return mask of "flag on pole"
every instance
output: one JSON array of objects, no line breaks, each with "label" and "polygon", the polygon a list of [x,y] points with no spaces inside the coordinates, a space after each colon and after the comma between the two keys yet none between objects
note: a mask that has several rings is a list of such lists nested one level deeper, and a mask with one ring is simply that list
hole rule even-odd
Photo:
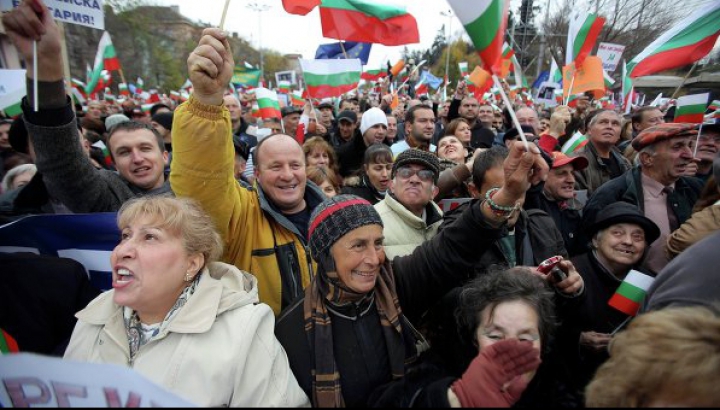
[{"label": "flag on pole", "polygon": [[553,57],[551,57],[551,67],[549,75],[549,81],[554,83],[561,84],[562,80],[563,80],[562,75],[562,73]]},{"label": "flag on pole", "polygon": [[255,90],[256,100],[258,105],[259,115],[261,119],[274,118],[282,118],[277,93],[265,88],[258,88]]},{"label": "flag on pole", "polygon": [[678,98],[675,114],[674,123],[702,123],[710,93],[703,93],[699,94],[686,95]]},{"label": "flag on pole", "polygon": [[469,75],[468,62],[462,61],[464,62],[459,62],[458,65],[460,73],[461,78],[467,78]]},{"label": "flag on pole", "polygon": [[351,59],[356,58],[360,59],[363,65],[367,65],[372,44],[368,43],[354,42],[338,42],[336,43],[326,44],[320,45],[316,51],[315,59],[343,59],[347,58]]},{"label": "flag on pole", "polygon": [[[720,100],[713,100],[708,107],[708,111],[709,110],[715,111],[720,110]],[[660,95],[662,95],[661,93]]]},{"label": "flag on pole", "polygon": [[590,53],[595,44],[605,22],[604,18],[600,17],[593,13],[588,14],[581,10],[577,10],[571,19],[569,25],[566,52],[566,65],[575,62],[576,67],[581,67],[584,60]]},{"label": "flag on pole", "polygon": [[630,77],[635,78],[691,64],[707,55],[713,48],[720,33],[720,1],[710,1],[701,6],[662,35],[653,42],[629,62],[628,67]]},{"label": "flag on pole", "polygon": [[304,106],[305,102],[302,95],[303,91],[301,90],[299,91],[295,91],[290,94],[291,104],[291,105],[296,106]]},{"label": "flag on pole", "polygon": [[323,36],[336,39],[369,43],[378,43],[390,46],[394,46],[420,42],[416,19],[406,11],[405,7],[387,4],[371,0],[322,0],[319,6]]},{"label": "flag on pole", "polygon": [[567,155],[570,155],[578,151],[584,147],[588,142],[587,137],[578,131],[564,144],[563,144],[561,148],[561,152]]},{"label": "flag on pole", "polygon": [[323,2],[320,0],[282,0],[283,6],[286,12],[291,14],[304,15],[308,14],[314,8]]},{"label": "flag on pole", "polygon": [[462,23],[481,59],[486,70],[498,75],[501,69],[501,59],[505,32],[506,30],[509,1],[501,0],[476,0],[472,1],[462,0],[448,0],[449,4]]},{"label": "flag on pole", "polygon": [[119,94],[123,96],[129,96],[129,92],[128,87],[126,83],[119,83],[118,88],[119,86]]},{"label": "flag on pole", "polygon": [[630,271],[617,289],[615,293],[608,302],[608,305],[630,316],[636,315],[647,293],[655,278],[635,270]]},{"label": "flag on pole", "polygon": [[112,166],[113,163],[109,150],[102,140],[100,140],[95,143],[91,146],[98,148],[102,151],[105,163],[108,166]]},{"label": "flag on pole", "polygon": [[604,85],[605,84],[606,89],[610,88],[614,85],[615,81],[603,68]]},{"label": "flag on pole", "polygon": [[282,80],[278,82],[278,91],[281,93],[287,94],[291,92],[290,91],[291,86],[290,82],[285,80]]},{"label": "flag on pole", "polygon": [[632,98],[631,98],[633,90],[632,80],[628,74],[627,65],[625,61],[623,61],[622,78],[622,94],[623,112],[627,114],[631,111],[632,105]]},{"label": "flag on pole", "polygon": [[144,82],[142,78],[138,77],[136,81],[135,88],[136,88],[135,93],[138,94],[142,94],[144,90]]},{"label": "flag on pole", "polygon": [[506,42],[504,42],[503,45],[502,58],[505,59],[509,59],[515,55],[515,53],[511,46]]},{"label": "flag on pole", "polygon": [[345,93],[354,90],[358,85],[362,71],[360,59],[329,60],[310,60],[300,59],[300,64],[304,74],[305,85],[309,95],[313,98],[323,98],[336,96],[340,96]]},{"label": "flag on pole", "polygon": [[97,90],[99,82],[104,71],[111,71],[120,69],[119,61],[109,34],[106,30],[100,40],[90,78],[87,85],[86,92],[87,94],[91,94]]},{"label": "flag on pole", "polygon": [[528,83],[521,66],[515,55],[512,55],[511,58],[513,69],[515,84],[518,88],[523,89],[528,89],[529,87]]},{"label": "flag on pole", "polygon": [[361,79],[368,81],[377,81],[381,79],[382,78],[387,77],[387,72],[382,69],[372,69],[370,70],[365,70],[361,75]]}]

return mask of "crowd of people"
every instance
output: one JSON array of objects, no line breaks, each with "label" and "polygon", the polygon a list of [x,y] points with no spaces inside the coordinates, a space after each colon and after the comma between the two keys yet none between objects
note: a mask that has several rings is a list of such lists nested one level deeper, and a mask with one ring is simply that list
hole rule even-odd
[{"label": "crowd of people", "polygon": [[[283,106],[280,118],[261,120],[252,115],[252,93],[228,93],[234,62],[225,32],[207,28],[186,63],[194,91],[187,102],[160,101],[146,114],[130,97],[121,103],[93,101],[75,110],[65,92],[59,30],[43,5],[27,1],[2,17],[6,30],[28,67],[37,64],[37,79],[29,69],[22,117],[0,120],[0,224],[37,214],[116,212],[120,237],[111,257],[112,289],[101,294],[68,259],[24,254],[0,254],[3,268],[11,278],[2,288],[0,327],[24,351],[60,356],[66,359],[127,366],[192,403],[205,406],[441,407],[719,406],[720,396],[713,383],[720,374],[720,283],[715,274],[720,252],[720,124],[673,123],[668,107],[638,107],[629,115],[598,107],[590,94],[578,97],[573,107],[524,104],[512,107],[477,99],[461,80],[448,100],[400,96],[397,106],[392,94],[346,95],[337,100],[307,101],[304,107]],[[632,270],[655,277],[638,319],[607,304]],[[560,152],[564,143],[579,131],[588,143],[572,153]],[[53,292],[58,301],[29,297],[39,291]],[[556,268],[547,274],[544,262],[554,257]],[[54,274],[40,281],[38,269]],[[522,128],[513,127],[511,108]]]}]

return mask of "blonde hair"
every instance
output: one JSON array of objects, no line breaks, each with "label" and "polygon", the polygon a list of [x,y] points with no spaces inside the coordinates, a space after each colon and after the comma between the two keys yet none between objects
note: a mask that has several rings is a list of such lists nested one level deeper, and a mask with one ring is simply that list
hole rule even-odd
[{"label": "blonde hair", "polygon": [[629,325],[628,330],[618,334],[610,344],[610,359],[601,366],[586,390],[586,407],[623,407],[674,406],[713,407],[720,405],[720,391],[717,387],[717,381],[720,377],[720,317],[705,307],[681,307],[655,311],[639,316]]},{"label": "blonde hair", "polygon": [[186,252],[190,255],[200,253],[204,256],[204,263],[203,268],[211,262],[218,260],[222,254],[223,248],[223,242],[215,227],[214,223],[210,217],[195,200],[188,198],[179,198],[163,195],[142,197],[135,198],[124,203],[117,215],[117,224],[121,230],[135,220],[141,217],[150,217],[157,221],[160,227],[181,237]]}]

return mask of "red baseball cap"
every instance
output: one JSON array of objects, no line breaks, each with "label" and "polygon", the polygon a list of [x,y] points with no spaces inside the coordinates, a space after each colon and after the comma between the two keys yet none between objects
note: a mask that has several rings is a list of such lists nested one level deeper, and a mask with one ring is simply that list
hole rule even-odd
[{"label": "red baseball cap", "polygon": [[584,169],[588,166],[589,162],[585,157],[581,155],[570,157],[565,154],[561,152],[552,152],[552,169],[558,168],[568,164],[572,164],[575,171],[580,171]]}]

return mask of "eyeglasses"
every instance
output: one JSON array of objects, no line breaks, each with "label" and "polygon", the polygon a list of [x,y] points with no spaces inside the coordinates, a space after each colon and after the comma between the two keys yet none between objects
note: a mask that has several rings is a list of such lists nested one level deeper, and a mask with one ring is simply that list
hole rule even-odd
[{"label": "eyeglasses", "polygon": [[426,169],[416,170],[412,168],[408,167],[402,167],[397,169],[397,174],[400,178],[404,179],[408,179],[417,174],[420,180],[425,182],[429,182],[434,179],[434,175],[433,171]]}]

